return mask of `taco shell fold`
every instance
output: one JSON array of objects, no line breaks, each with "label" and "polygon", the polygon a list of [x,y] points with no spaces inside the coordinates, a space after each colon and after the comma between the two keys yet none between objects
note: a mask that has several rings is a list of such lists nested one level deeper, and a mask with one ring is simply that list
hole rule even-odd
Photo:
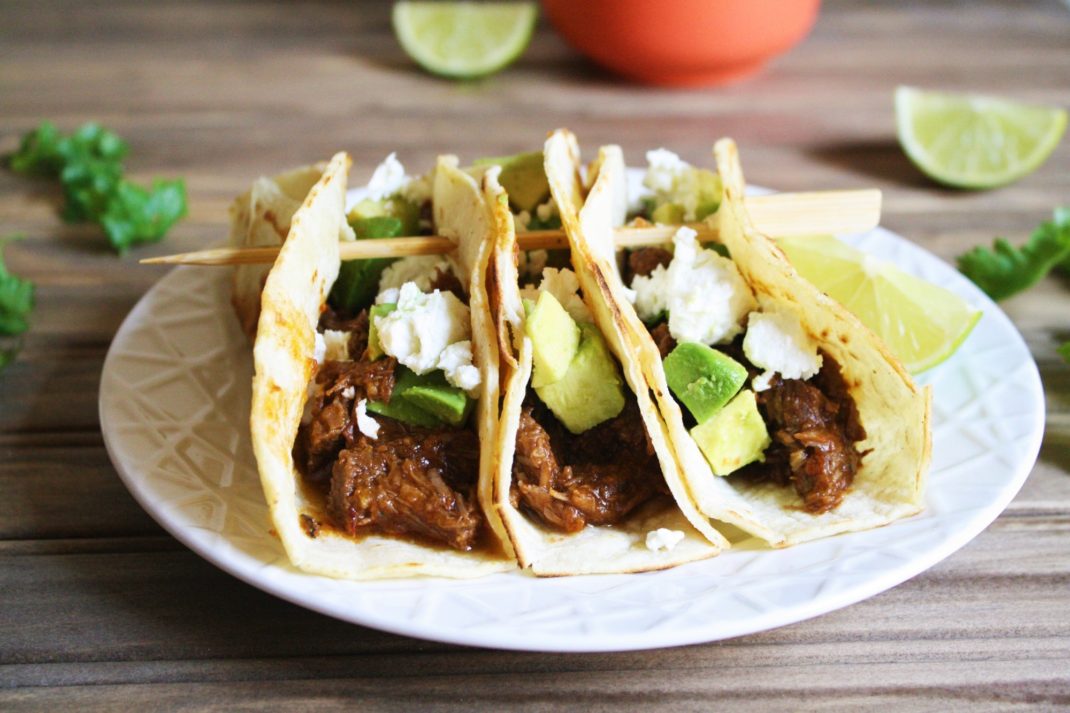
[{"label": "taco shell fold", "polygon": [[[735,264],[764,309],[791,312],[825,352],[838,363],[868,437],[856,446],[865,457],[841,503],[830,511],[814,515],[801,508],[801,500],[792,487],[715,475],[685,426],[682,410],[669,389],[660,352],[621,290],[623,284],[615,260],[609,261],[613,243],[607,209],[598,230],[584,232],[593,252],[600,254],[620,311],[627,314],[631,358],[640,364],[665,422],[690,495],[699,510],[717,526],[725,522],[780,547],[840,533],[877,527],[920,512],[930,456],[930,388],[919,389],[883,343],[848,311],[800,276],[774,242],[754,229],[744,203],[744,182],[735,143],[725,138],[715,146],[716,162],[725,191],[720,209],[709,218]],[[613,171],[612,183],[624,191],[624,165],[615,161],[602,161],[602,171]],[[613,155],[616,146],[602,151]]]},{"label": "taco shell fold", "polygon": [[[333,157],[293,215],[287,238],[265,282],[254,349],[255,370],[251,418],[252,442],[273,524],[293,565],[303,570],[336,578],[361,579],[414,576],[472,577],[515,568],[515,563],[504,550],[495,556],[485,552],[463,552],[393,537],[370,535],[355,539],[324,528],[311,537],[301,525],[301,515],[314,505],[306,498],[292,452],[315,364],[315,334],[322,307],[340,268],[338,240],[353,238],[345,217],[346,183],[351,159],[342,152]],[[490,316],[482,297],[473,295],[472,312],[480,316],[473,318],[473,357],[487,385],[494,342],[489,330]],[[450,226],[458,243],[471,246],[484,267],[474,267],[472,283],[480,282],[491,250],[481,225]],[[481,407],[478,419],[482,443],[493,443],[493,433],[483,432],[495,420],[484,415]],[[491,473],[494,452],[481,447],[480,473]],[[444,201],[465,200],[468,196],[446,193]],[[497,399],[485,399],[493,408]],[[473,182],[468,191],[478,192]]]}]

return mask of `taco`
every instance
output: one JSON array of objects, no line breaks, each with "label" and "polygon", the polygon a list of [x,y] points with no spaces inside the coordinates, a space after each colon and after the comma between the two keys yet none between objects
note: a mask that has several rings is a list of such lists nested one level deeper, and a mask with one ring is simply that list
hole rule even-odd
[{"label": "taco", "polygon": [[[401,259],[389,264],[365,261],[340,264],[338,241],[404,231],[391,197],[366,201],[347,223],[345,204],[349,157],[340,153],[332,159],[293,217],[288,235],[264,285],[254,353],[255,370],[251,419],[253,445],[273,523],[292,563],[302,570],[334,577],[361,579],[409,576],[472,577],[517,567],[503,528],[489,504],[494,458],[493,444],[497,425],[497,351],[484,280],[492,249],[491,218],[474,179],[456,169],[456,159],[440,159],[431,196],[436,230],[458,244],[449,257]],[[374,202],[380,214],[368,216]]]},{"label": "taco", "polygon": [[[637,363],[624,357],[624,335],[585,260],[575,253],[562,254],[518,254],[515,228],[520,210],[502,186],[498,166],[483,173],[483,189],[494,214],[498,239],[489,280],[501,355],[502,405],[496,452],[498,459],[493,491],[494,500],[520,565],[541,576],[648,571],[715,556],[727,542],[707,523],[688,498],[661,419],[653,405]],[[581,217],[579,183],[559,189],[547,159],[545,175],[539,158],[539,175],[553,191],[554,209],[570,236]],[[575,178],[576,166],[570,163],[561,170]],[[535,213],[541,220],[549,217],[550,209]]]},{"label": "taco", "polygon": [[[599,216],[582,235],[593,269],[604,272],[630,338],[630,353],[649,383],[682,470],[691,497],[703,515],[716,522],[732,524],[779,547],[839,533],[877,527],[921,511],[930,451],[930,389],[919,389],[879,339],[846,310],[799,275],[773,241],[756,231],[743,204],[744,184],[735,144],[726,138],[715,146],[718,175],[687,166],[667,152],[652,152],[646,185],[654,192],[641,210],[641,218],[670,223],[704,219],[719,233],[721,246],[700,245],[693,229],[680,228],[670,245],[634,250],[619,262],[614,250],[612,228],[624,219],[626,184],[624,160],[618,147],[603,147],[594,170],[618,198],[602,203]],[[567,135],[556,139],[556,152],[566,151]]]}]

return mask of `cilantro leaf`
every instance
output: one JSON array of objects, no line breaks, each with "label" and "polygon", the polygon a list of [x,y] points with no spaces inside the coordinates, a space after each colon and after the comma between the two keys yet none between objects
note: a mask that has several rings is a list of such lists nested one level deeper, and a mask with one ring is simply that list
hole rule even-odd
[{"label": "cilantro leaf", "polygon": [[1016,248],[1003,238],[996,238],[992,249],[979,246],[957,257],[958,269],[994,300],[1002,300],[1030,287],[1040,280],[1056,265],[1070,258],[1070,205],[1055,209],[1053,219],[1038,226],[1022,248]]},{"label": "cilantro leaf", "polygon": [[121,161],[128,151],[128,146],[115,134],[94,123],[86,123],[69,136],[62,135],[51,122],[43,122],[40,126],[23,137],[19,148],[10,158],[10,166],[15,172],[55,177],[60,177],[66,166],[79,163],[114,164],[121,173]]},{"label": "cilantro leaf", "polygon": [[22,279],[8,271],[3,259],[3,250],[7,241],[0,241],[0,335],[13,336],[25,332],[29,327],[28,317],[34,305],[34,285],[28,280]]},{"label": "cilantro leaf", "polygon": [[188,212],[184,182],[180,180],[167,181],[155,180],[151,191],[121,179],[107,202],[100,220],[111,245],[121,254],[133,246],[141,243],[156,242],[164,236],[169,228]]},{"label": "cilantro leaf", "polygon": [[174,223],[187,213],[186,189],[182,181],[155,181],[149,190],[125,181],[122,161],[129,149],[128,145],[114,133],[94,123],[86,123],[69,135],[62,135],[51,122],[43,122],[37,129],[25,135],[18,150],[10,159],[10,167],[17,172],[57,177],[62,185],[65,201],[60,215],[67,222],[96,222],[101,224],[112,246],[121,254],[134,245],[158,241]]},{"label": "cilantro leaf", "polygon": [[1066,342],[1057,348],[1057,351],[1063,358],[1067,363],[1070,363],[1070,342]]}]

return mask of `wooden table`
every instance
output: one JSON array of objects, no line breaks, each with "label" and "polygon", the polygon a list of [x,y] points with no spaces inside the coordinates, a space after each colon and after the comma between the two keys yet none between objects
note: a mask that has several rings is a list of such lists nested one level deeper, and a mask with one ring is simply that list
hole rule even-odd
[{"label": "wooden table", "polygon": [[215,569],[165,534],[127,495],[105,453],[96,413],[99,375],[108,344],[124,316],[165,270],[136,266],[138,257],[199,248],[223,237],[228,202],[257,176],[349,149],[358,182],[391,149],[410,167],[423,170],[444,149],[468,158],[534,148],[551,127],[570,126],[588,148],[617,141],[635,163],[644,149],[665,144],[695,163],[710,163],[709,146],[722,134],[739,140],[750,180],[786,190],[876,186],[885,191],[885,224],[947,259],[1000,233],[1020,242],[1057,204],[1070,202],[1070,140],[1036,174],[997,192],[963,193],[937,188],[921,177],[899,150],[894,137],[892,90],[899,83],[993,92],[1049,104],[1070,105],[1070,11],[1060,2],[828,2],[811,38],[756,79],[720,89],[673,91],[632,86],[589,66],[544,27],[517,66],[479,85],[453,85],[415,72],[392,39],[386,2],[55,2],[0,3],[0,151],[45,117],[68,129],[93,118],[117,130],[133,146],[128,165],[135,178],[185,176],[191,213],[162,244],[116,258],[93,227],[63,225],[55,215],[56,193],[40,183],[0,170],[0,233],[23,232],[27,239],[6,248],[10,268],[38,283],[37,306],[22,354],[0,379],[0,709],[228,708],[236,706],[457,709],[512,706],[605,710],[649,706],[669,709],[838,708],[884,704],[908,709],[1070,707],[1070,369],[1053,350],[1070,336],[1070,281],[1055,276],[1003,305],[1029,343],[1044,379],[1049,423],[1039,461],[1021,493],[1001,517],[970,545],[929,571],[869,601],[805,622],[740,639],[676,649],[604,655],[549,655],[476,650],[414,640],[343,624],[273,598]]}]

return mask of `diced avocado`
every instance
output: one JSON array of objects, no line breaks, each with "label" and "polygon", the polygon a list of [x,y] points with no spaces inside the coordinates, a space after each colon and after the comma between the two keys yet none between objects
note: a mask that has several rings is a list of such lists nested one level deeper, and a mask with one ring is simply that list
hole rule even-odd
[{"label": "diced avocado", "polygon": [[366,407],[368,412],[384,416],[417,426],[432,428],[441,426],[442,422],[433,415],[407,402],[392,397],[390,403],[374,401],[368,401]]},{"label": "diced avocado", "polygon": [[418,426],[435,427],[444,425],[459,426],[464,423],[475,403],[463,390],[448,384],[442,371],[433,371],[420,376],[407,368],[398,366],[395,383],[389,403],[369,401],[367,405],[368,411]]},{"label": "diced avocado", "polygon": [[366,198],[357,203],[347,214],[347,220],[355,231],[359,231],[358,223],[367,219],[389,217],[397,219],[402,223],[400,231],[391,235],[358,235],[358,237],[393,237],[397,235],[415,235],[419,229],[420,206],[399,196],[394,196],[380,200]]},{"label": "diced avocado", "polygon": [[368,218],[385,216],[389,215],[387,210],[385,201],[375,200],[368,198],[360,200],[347,214],[347,221],[352,224],[357,221]]},{"label": "diced avocado", "polygon": [[720,476],[728,475],[749,463],[764,459],[763,453],[771,442],[764,422],[758,410],[754,392],[748,389],[742,391],[714,416],[691,429],[690,433],[708,461],[714,474]]},{"label": "diced avocado", "polygon": [[602,336],[594,325],[582,324],[581,329],[581,338],[576,354],[563,378],[551,384],[535,389],[539,397],[571,433],[581,433],[619,414],[625,406],[625,397],[617,365]]},{"label": "diced avocado", "polygon": [[536,389],[556,382],[563,378],[569,369],[580,343],[580,329],[554,296],[547,291],[543,291],[530,314],[525,321],[525,332],[532,341],[533,351],[533,367],[532,386]]},{"label": "diced avocado", "polygon": [[685,210],[682,205],[675,203],[664,203],[653,210],[650,217],[653,222],[657,224],[668,225],[678,225],[684,223]]},{"label": "diced avocado", "polygon": [[[338,277],[331,289],[328,301],[333,308],[347,314],[354,315],[371,303],[378,291],[379,280],[382,272],[393,260],[388,258],[342,261]],[[358,239],[373,239],[395,237],[403,234],[404,227],[402,221],[396,217],[383,215],[349,220]]]},{"label": "diced avocado", "polygon": [[719,209],[723,194],[723,187],[721,178],[718,174],[706,169],[694,168],[695,174],[694,182],[698,193],[696,205],[696,220],[702,220]]},{"label": "diced avocado", "polygon": [[543,164],[543,154],[538,151],[502,157],[483,158],[474,162],[474,166],[486,166],[499,165],[502,169],[499,178],[500,183],[507,193],[511,204],[516,210],[533,212],[537,206],[549,199],[550,191]]},{"label": "diced avocado", "polygon": [[378,337],[378,330],[375,324],[375,318],[385,316],[396,310],[397,305],[394,303],[383,303],[374,305],[370,308],[369,313],[368,352],[371,360],[376,360],[385,355]]},{"label": "diced avocado", "polygon": [[687,407],[698,423],[702,424],[723,408],[742,387],[748,376],[746,367],[719,351],[698,342],[680,342],[664,360],[663,364],[668,384],[674,395]]},{"label": "diced avocado", "polygon": [[525,317],[530,317],[535,307],[535,301],[530,299],[525,298],[521,300],[525,313]]},{"label": "diced avocado", "polygon": [[468,397],[465,391],[448,383],[443,372],[436,370],[423,375],[415,375],[415,381],[410,385],[406,385],[400,393],[396,393],[393,398],[397,398],[433,416],[450,426],[459,426],[464,423],[475,401]]}]

